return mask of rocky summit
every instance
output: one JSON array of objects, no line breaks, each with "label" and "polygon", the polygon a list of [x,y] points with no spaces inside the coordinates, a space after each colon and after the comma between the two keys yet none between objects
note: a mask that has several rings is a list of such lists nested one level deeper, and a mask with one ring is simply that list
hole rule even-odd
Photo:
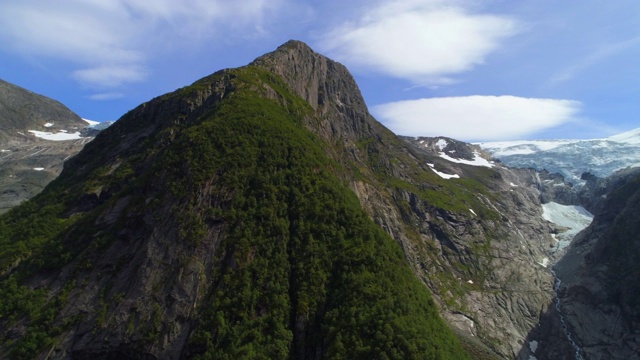
[{"label": "rocky summit", "polygon": [[[177,91],[157,97],[131,110],[65,162],[63,172],[39,194],[0,218],[0,357],[20,359],[208,359],[212,358],[343,359],[555,359],[594,355],[587,358],[631,358],[637,349],[634,262],[635,243],[627,240],[636,209],[635,178],[630,174],[605,179],[586,174],[584,187],[578,188],[549,172],[507,167],[478,146],[446,138],[398,138],[370,115],[356,83],[345,67],[313,51],[304,43],[292,40],[244,67],[219,71]],[[595,215],[594,221],[571,242],[569,231],[579,232],[592,221],[588,210]],[[608,301],[607,306],[588,302],[592,295]]]}]

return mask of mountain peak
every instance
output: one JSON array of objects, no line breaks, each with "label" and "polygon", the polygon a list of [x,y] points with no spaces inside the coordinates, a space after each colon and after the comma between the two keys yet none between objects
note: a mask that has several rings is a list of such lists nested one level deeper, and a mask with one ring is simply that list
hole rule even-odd
[{"label": "mountain peak", "polygon": [[288,41],[279,46],[276,50],[283,48],[293,48],[302,51],[314,52],[310,46],[304,42],[299,40],[292,39]]},{"label": "mountain peak", "polygon": [[293,92],[305,100],[314,109],[321,120],[319,125],[315,130],[319,135],[328,140],[332,139],[353,140],[369,136],[376,131],[380,126],[370,114],[360,91],[352,75],[345,66],[316,52],[304,42],[294,40],[290,40],[271,52],[257,58],[249,65],[258,66],[280,76]]},{"label": "mountain peak", "polygon": [[[69,130],[86,127],[87,123],[61,103],[53,99],[32,92],[19,86],[0,79],[0,141],[4,142],[15,136],[17,131],[25,132],[29,130],[51,130],[50,126],[57,128]],[[48,126],[44,124],[52,124]]]},{"label": "mountain peak", "polygon": [[250,64],[264,68],[281,76],[290,87],[316,110],[322,110],[327,102],[335,101],[343,103],[347,99],[340,96],[353,92],[354,99],[364,105],[364,101],[354,79],[345,66],[315,52],[306,43],[295,40],[291,40],[278,47],[275,51],[259,57]]}]

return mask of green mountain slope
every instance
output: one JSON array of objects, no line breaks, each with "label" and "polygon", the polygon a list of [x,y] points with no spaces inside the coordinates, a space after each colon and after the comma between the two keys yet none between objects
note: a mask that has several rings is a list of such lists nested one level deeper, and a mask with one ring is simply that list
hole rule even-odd
[{"label": "green mountain slope", "polygon": [[65,170],[44,192],[0,218],[0,344],[0,356],[11,358],[37,357],[86,359],[129,358],[274,358],[311,359],[328,358],[463,359],[468,357],[439,316],[426,287],[414,277],[399,244],[369,218],[345,180],[348,168],[328,155],[326,148],[332,146],[305,126],[320,120],[311,104],[293,93],[279,76],[256,65],[218,73],[138,107],[101,134],[65,166]]}]

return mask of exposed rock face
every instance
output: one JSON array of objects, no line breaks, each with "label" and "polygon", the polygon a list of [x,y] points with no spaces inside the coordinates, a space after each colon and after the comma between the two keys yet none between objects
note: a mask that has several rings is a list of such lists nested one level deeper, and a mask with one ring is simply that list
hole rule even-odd
[{"label": "exposed rock face", "polygon": [[90,125],[59,102],[0,80],[0,214],[37,194],[60,173],[64,161],[79,152],[92,137],[84,137],[78,140],[58,141],[44,140],[33,135],[29,130],[56,133],[62,131],[69,133],[79,132]]},{"label": "exposed rock face", "polygon": [[[638,259],[640,255],[640,238],[637,225],[640,214],[640,169],[622,171],[607,179],[601,180],[594,177],[586,177],[587,183],[585,192],[594,194],[591,208],[595,216],[593,223],[575,238],[568,252],[556,265],[556,271],[561,283],[559,290],[560,310],[583,359],[628,359],[637,357],[640,350],[640,303],[638,303],[640,288]],[[572,357],[576,350],[567,343],[566,336],[550,336],[547,330],[553,326],[552,320],[544,320],[536,335],[540,337],[541,346],[538,359]],[[557,313],[549,315],[557,318]],[[589,197],[582,193],[583,198]]]}]

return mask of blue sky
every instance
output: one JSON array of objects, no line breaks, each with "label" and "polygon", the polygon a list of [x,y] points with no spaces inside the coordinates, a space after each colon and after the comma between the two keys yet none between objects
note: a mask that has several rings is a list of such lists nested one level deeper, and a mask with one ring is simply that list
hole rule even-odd
[{"label": "blue sky", "polygon": [[290,39],[305,41],[315,50],[345,64],[353,72],[373,116],[400,135],[447,136],[468,141],[558,138],[600,138],[640,127],[640,2],[636,0],[597,1],[593,0],[397,0],[307,1],[281,0],[76,0],[3,0],[0,6],[0,78],[62,102],[82,117],[99,121],[114,120],[144,101],[181,87],[222,68],[242,66]]}]

